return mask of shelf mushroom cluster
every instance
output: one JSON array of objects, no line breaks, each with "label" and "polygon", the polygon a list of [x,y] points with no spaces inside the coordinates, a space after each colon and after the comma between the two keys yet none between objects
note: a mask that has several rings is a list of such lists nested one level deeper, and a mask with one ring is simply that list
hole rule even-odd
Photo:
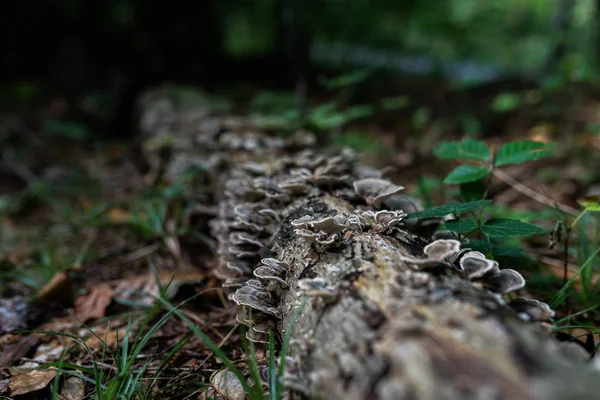
[{"label": "shelf mushroom cluster", "polygon": [[295,220],[291,223],[294,228],[294,233],[298,236],[309,242],[314,242],[326,249],[340,242],[340,233],[347,228],[348,219],[346,215],[342,214],[335,214],[337,215],[314,219],[311,215],[307,215]]},{"label": "shelf mushroom cluster", "polygon": [[[462,248],[459,241],[451,239],[438,239],[423,248],[425,257],[421,258],[402,256],[402,259],[419,271],[446,267],[455,269],[467,280],[480,283],[484,288],[495,294],[506,294],[523,288],[526,283],[521,274],[512,269],[500,269],[498,262],[486,259],[485,254],[466,248]],[[529,321],[544,321],[553,317],[554,313],[546,303],[523,297],[518,297],[508,303],[518,314],[521,319]]]},{"label": "shelf mushroom cluster", "polygon": [[[285,262],[269,256],[269,245],[281,227],[280,221],[282,210],[297,198],[318,197],[325,191],[349,186],[348,178],[352,175],[355,157],[353,152],[345,150],[328,157],[309,149],[294,152],[288,151],[314,143],[301,135],[293,139],[287,139],[282,142],[269,142],[256,139],[251,153],[260,157],[247,158],[231,171],[224,184],[226,198],[220,202],[218,216],[212,223],[213,233],[217,239],[219,259],[217,274],[224,279],[223,286],[236,289],[231,297],[242,308],[237,318],[239,322],[253,327],[246,336],[253,341],[268,342],[268,332],[282,316],[278,308],[280,297],[287,288],[287,277],[292,266]],[[337,216],[302,222],[298,222],[296,229],[325,246],[333,245],[337,240],[337,234],[345,228],[346,218],[342,214]],[[249,151],[247,142],[241,149],[234,133],[220,137],[224,147]],[[276,147],[267,149],[263,155],[257,149],[266,144]]]}]

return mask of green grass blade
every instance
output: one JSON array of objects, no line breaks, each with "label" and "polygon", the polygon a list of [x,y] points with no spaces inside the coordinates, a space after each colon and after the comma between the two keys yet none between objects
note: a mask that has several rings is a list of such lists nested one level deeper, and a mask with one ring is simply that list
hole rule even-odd
[{"label": "green grass blade", "polygon": [[[247,394],[253,393],[253,389],[248,384],[244,376],[236,366],[225,354],[214,341],[213,341],[190,320],[175,307],[169,303],[166,299],[158,298],[161,303],[175,315],[184,322],[193,333],[211,350],[217,358],[221,360],[226,367],[232,372],[233,372],[240,381]],[[185,301],[186,302],[197,296],[196,295]]]},{"label": "green grass blade", "polygon": [[[278,375],[280,379],[284,376],[285,371],[286,357],[289,346],[291,335],[291,330],[308,300],[308,298],[304,298],[304,299],[298,308],[294,312],[287,325],[284,337],[280,354],[280,363],[279,368]],[[283,381],[280,381],[277,386],[278,388],[277,393],[278,399],[283,391]]]},{"label": "green grass blade", "polygon": [[275,341],[273,332],[270,328],[269,333],[269,400],[278,400],[277,385],[277,370],[275,364]]},{"label": "green grass blade", "polygon": [[564,301],[566,297],[566,293],[568,289],[573,283],[582,271],[592,265],[592,262],[595,258],[598,253],[600,253],[600,247],[598,247],[587,259],[585,262],[577,271],[566,283],[559,291],[555,296],[550,303],[550,306],[554,309],[561,305]]},{"label": "green grass blade", "polygon": [[264,394],[262,390],[262,382],[258,365],[256,358],[256,352],[254,344],[252,340],[253,337],[252,322],[252,309],[250,309],[249,314],[249,321],[248,333],[251,339],[251,340],[247,340],[245,334],[245,330],[243,326],[240,326],[242,331],[241,337],[243,349],[245,353],[249,359],[250,363],[250,370],[253,381],[254,381],[253,392],[250,396],[253,400],[264,400]]},{"label": "green grass blade", "polygon": [[563,318],[558,321],[557,320],[554,324],[555,327],[560,328],[562,327],[557,326],[561,323],[565,322],[575,317],[586,313],[595,309],[600,306],[600,304],[595,304],[597,305],[592,306],[580,311]]}]

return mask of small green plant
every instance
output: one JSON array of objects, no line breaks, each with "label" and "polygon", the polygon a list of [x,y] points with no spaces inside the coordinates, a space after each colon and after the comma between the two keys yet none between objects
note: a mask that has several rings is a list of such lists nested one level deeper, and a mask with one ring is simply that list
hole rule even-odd
[{"label": "small green plant", "polygon": [[[171,281],[162,288],[155,304],[147,310],[144,317],[128,324],[125,336],[119,349],[113,350],[90,328],[85,328],[103,344],[100,360],[81,337],[63,332],[49,331],[24,331],[24,333],[37,333],[61,336],[73,339],[75,345],[82,346],[91,359],[92,366],[88,367],[67,362],[61,357],[61,361],[45,363],[39,367],[43,369],[54,369],[60,374],[77,377],[91,384],[94,388],[94,399],[147,399],[156,398],[153,385],[174,357],[192,336],[196,335],[223,364],[230,371],[236,375],[249,398],[253,400],[263,400],[267,398],[262,388],[262,379],[259,374],[256,352],[252,341],[245,343],[250,369],[249,380],[233,361],[229,359],[217,343],[213,341],[178,309],[198,297],[202,292],[196,294],[176,306],[171,305],[166,297]],[[173,316],[180,318],[191,331],[179,341],[175,345],[162,360],[156,371],[150,371],[151,357],[139,368],[134,365],[142,351],[160,328]],[[286,389],[282,378],[285,372],[285,358],[289,344],[291,330],[306,303],[305,299],[291,316],[282,339],[277,363],[275,353],[275,336],[273,332],[269,332],[269,372],[268,376],[269,400],[278,400],[282,398]],[[113,360],[115,373],[111,373],[100,367],[108,359]],[[162,311],[163,315],[154,324],[150,324]],[[58,387],[57,380],[53,386],[53,393],[56,394]],[[145,377],[148,372],[151,376]]]},{"label": "small green plant", "polygon": [[448,184],[464,184],[478,181],[491,175],[495,168],[513,164],[518,164],[539,159],[552,153],[554,144],[543,143],[528,140],[512,141],[501,146],[495,154],[492,154],[491,150],[485,143],[472,139],[465,139],[461,141],[442,142],[434,150],[434,154],[441,159],[452,159],[462,161],[471,161],[475,163],[471,164],[464,164],[457,167],[446,176],[444,182]]},{"label": "small green plant", "polygon": [[[566,301],[567,295],[567,290],[572,284],[576,278],[580,277],[581,285],[581,295],[585,303],[588,302],[600,288],[600,280],[593,284],[592,280],[594,269],[600,248],[592,251],[591,243],[597,243],[600,239],[600,224],[596,223],[592,241],[589,236],[590,229],[589,222],[589,218],[590,214],[600,211],[600,205],[598,197],[593,196],[591,197],[582,199],[578,202],[583,208],[575,217],[571,222],[567,215],[563,213],[551,234],[551,239],[550,248],[554,247],[558,243],[562,242],[564,251],[563,286],[560,292],[560,296],[554,299],[555,304],[561,304]],[[572,277],[568,280],[568,266],[571,247],[571,237],[573,232],[579,232],[578,264],[581,265]]]},{"label": "small green plant", "polygon": [[488,237],[499,238],[507,238],[517,236],[527,236],[535,234],[543,234],[547,231],[535,225],[518,220],[505,218],[495,218],[489,219],[483,223],[469,218],[464,218],[460,215],[471,212],[473,212],[486,205],[491,203],[491,200],[479,200],[465,203],[453,202],[441,206],[429,208],[422,211],[416,212],[408,215],[407,218],[442,218],[450,215],[454,218],[443,223],[444,229],[457,234],[460,239],[464,239],[479,231]]},{"label": "small green plant", "polygon": [[[468,244],[472,247],[477,247],[487,253],[491,253],[496,256],[503,255],[517,255],[517,252],[510,251],[505,247],[495,245],[494,240],[548,233],[546,230],[533,224],[516,219],[508,218],[491,218],[483,221],[481,208],[493,202],[487,198],[488,188],[495,169],[499,167],[538,159],[551,153],[553,145],[526,140],[509,142],[501,146],[494,155],[490,149],[485,143],[472,139],[465,139],[460,141],[443,142],[434,149],[434,153],[439,159],[456,160],[464,162],[453,170],[444,178],[443,182],[450,185],[460,185],[460,196],[464,202],[453,202],[437,207],[433,207],[408,215],[408,218],[444,218],[448,216],[453,217],[443,222],[442,228],[455,234],[459,240],[465,240],[477,233],[481,234],[485,240],[470,239]],[[470,218],[463,215],[471,214]]]}]

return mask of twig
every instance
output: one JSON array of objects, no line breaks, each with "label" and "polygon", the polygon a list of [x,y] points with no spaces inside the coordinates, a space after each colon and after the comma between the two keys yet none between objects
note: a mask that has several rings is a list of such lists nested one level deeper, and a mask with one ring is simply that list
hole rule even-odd
[{"label": "twig", "polygon": [[514,178],[503,171],[495,168],[492,173],[496,177],[509,185],[514,189],[526,196],[549,207],[556,208],[566,213],[574,216],[578,215],[580,211],[568,205],[560,203],[532,189],[521,183]]}]

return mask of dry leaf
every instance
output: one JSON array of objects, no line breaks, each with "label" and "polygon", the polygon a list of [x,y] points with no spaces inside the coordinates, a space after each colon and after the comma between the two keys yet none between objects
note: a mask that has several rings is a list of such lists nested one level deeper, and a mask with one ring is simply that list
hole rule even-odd
[{"label": "dry leaf", "polygon": [[71,289],[72,287],[72,281],[68,270],[64,270],[55,274],[49,282],[40,289],[36,297],[39,301],[43,302],[68,301],[72,293]]},{"label": "dry leaf", "polygon": [[105,316],[105,312],[112,299],[114,291],[106,284],[101,284],[91,288],[87,294],[76,298],[74,306],[74,314],[80,321],[85,322],[90,320],[103,318]]},{"label": "dry leaf", "polygon": [[11,366],[14,362],[19,360],[32,350],[32,348],[38,345],[40,338],[35,335],[30,335],[20,339],[18,342],[9,344],[5,346],[0,353],[0,366],[5,367]]},{"label": "dry leaf", "polygon": [[46,370],[31,370],[22,373],[18,373],[12,376],[11,381],[9,385],[11,396],[21,395],[45,388],[56,375],[56,371]]},{"label": "dry leaf", "polygon": [[[140,305],[144,305],[148,306],[154,304],[160,293],[160,289],[155,277],[151,273],[143,276],[118,282],[115,289],[115,299],[130,302],[134,302]],[[178,271],[163,271],[158,274],[158,280],[162,287],[169,285],[165,295],[167,299],[173,298],[182,285],[201,282],[205,280],[206,275],[197,271],[182,272]]]},{"label": "dry leaf", "polygon": [[131,217],[131,215],[128,211],[121,208],[110,208],[106,214],[109,220],[113,223],[124,223],[128,221]]}]

